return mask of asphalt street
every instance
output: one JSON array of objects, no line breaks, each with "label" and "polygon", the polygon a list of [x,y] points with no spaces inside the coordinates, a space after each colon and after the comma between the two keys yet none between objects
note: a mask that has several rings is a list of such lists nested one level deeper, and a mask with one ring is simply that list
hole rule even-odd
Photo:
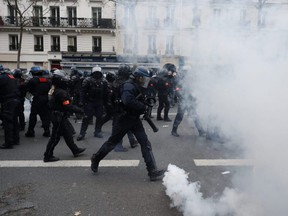
[{"label": "asphalt street", "polygon": [[[134,149],[129,148],[127,137],[124,138],[124,146],[128,148],[128,152],[111,152],[100,165],[98,174],[93,174],[90,168],[90,156],[97,151],[102,144],[109,136],[111,129],[111,121],[103,126],[103,139],[93,137],[93,125],[89,126],[85,140],[79,142],[75,141],[79,147],[85,147],[87,151],[80,157],[75,159],[62,138],[55,150],[54,155],[60,158],[60,162],[46,163],[42,161],[48,138],[42,137],[43,130],[39,121],[36,126],[36,138],[26,138],[21,131],[21,144],[10,150],[0,150],[0,215],[9,215],[70,216],[74,215],[89,216],[136,216],[177,216],[182,214],[176,209],[170,207],[170,199],[165,193],[165,188],[161,181],[151,183],[148,178],[139,146]],[[242,154],[240,149],[199,137],[193,125],[189,123],[189,118],[185,117],[179,128],[180,138],[174,137],[170,134],[173,123],[153,120],[160,130],[155,134],[144,120],[143,122],[152,145],[154,154],[158,167],[166,169],[169,164],[173,164],[188,172],[190,181],[199,181],[201,185],[201,191],[204,197],[209,197],[222,192],[225,187],[233,187],[232,180],[235,174],[252,176],[252,170],[250,166],[233,165],[231,159],[242,159]],[[77,133],[74,140],[80,132],[81,121],[76,122],[70,117]],[[174,120],[176,109],[172,108],[170,117]],[[0,141],[4,140],[3,130],[0,129]],[[221,159],[224,164],[215,161],[210,159]],[[209,160],[211,164],[206,165]]]}]

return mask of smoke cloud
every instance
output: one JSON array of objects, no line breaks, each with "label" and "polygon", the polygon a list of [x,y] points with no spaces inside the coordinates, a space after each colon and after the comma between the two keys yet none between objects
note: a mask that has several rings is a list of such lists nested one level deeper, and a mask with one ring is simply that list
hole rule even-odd
[{"label": "smoke cloud", "polygon": [[[256,216],[287,215],[288,209],[287,203],[288,197],[288,174],[286,170],[288,146],[288,126],[287,122],[288,98],[288,60],[288,21],[287,5],[281,4],[267,4],[260,11],[258,1],[228,1],[224,4],[212,4],[210,0],[199,1],[176,1],[175,10],[180,16],[175,17],[177,29],[164,31],[160,29],[153,31],[157,38],[165,38],[167,34],[176,33],[181,38],[174,42],[175,49],[188,58],[184,62],[192,68],[186,79],[186,86],[197,100],[197,113],[204,128],[208,131],[216,128],[220,135],[224,137],[226,141],[223,145],[234,145],[245,150],[244,158],[253,159],[254,165],[253,180],[245,191],[238,191],[237,182],[241,182],[241,176],[236,176],[235,189],[226,188],[221,196],[204,199],[200,191],[201,183],[189,182],[188,177],[184,170],[170,165],[163,181],[167,194],[171,199],[172,205],[178,208],[185,215],[197,215],[204,216],[217,215]],[[136,54],[142,54],[148,52],[144,50],[145,40],[143,32],[139,27],[147,13],[143,14],[138,10],[135,15],[142,18],[138,23],[131,25],[130,33],[134,33],[133,44],[138,44]],[[154,0],[151,5],[156,7],[164,18],[167,11],[163,10],[163,1]],[[191,24],[191,14],[196,23],[192,31],[187,31],[187,25]],[[165,45],[158,42],[157,49]]]}]

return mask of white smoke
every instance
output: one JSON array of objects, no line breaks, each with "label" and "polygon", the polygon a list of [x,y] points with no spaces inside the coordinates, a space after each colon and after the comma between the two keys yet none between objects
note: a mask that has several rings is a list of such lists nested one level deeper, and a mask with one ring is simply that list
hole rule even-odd
[{"label": "white smoke", "polygon": [[237,216],[248,216],[263,215],[258,213],[250,197],[236,189],[230,189],[226,188],[223,192],[222,196],[220,197],[203,198],[201,191],[200,193],[201,186],[199,182],[189,182],[188,177],[188,173],[174,165],[169,164],[167,171],[163,179],[163,184],[166,188],[166,194],[170,197],[172,202],[170,207],[176,207],[182,212],[184,216],[213,216],[217,215],[222,216],[226,216],[230,215]]},{"label": "white smoke", "polygon": [[[191,57],[185,60],[193,69],[186,79],[186,84],[197,101],[197,112],[203,125],[206,130],[217,128],[223,136],[230,141],[223,144],[236,145],[246,150],[244,157],[253,159],[254,163],[253,181],[244,192],[234,189],[225,189],[221,196],[204,199],[200,191],[200,183],[190,183],[184,171],[173,166],[169,166],[164,181],[167,194],[171,199],[172,205],[177,207],[186,215],[205,215],[269,216],[273,215],[282,216],[287,215],[288,207],[286,203],[288,199],[288,174],[286,170],[288,146],[288,126],[287,122],[288,100],[288,21],[287,4],[278,4],[278,8],[269,3],[260,11],[256,4],[261,1],[245,0],[221,1],[191,1],[172,1],[179,2],[175,7],[179,16],[175,17],[178,28],[165,31],[159,28],[152,32],[164,40],[158,40],[157,48],[163,47],[162,41],[165,41],[166,35],[177,32],[178,40],[173,42],[182,55]],[[142,48],[147,45],[145,35],[140,23],[136,23],[130,30],[133,35],[133,46],[138,44],[135,54],[147,54],[147,48]],[[191,13],[200,14],[199,25],[190,31],[186,31],[191,25]],[[151,5],[156,7],[161,14],[156,18],[165,17],[166,11],[159,11],[163,6],[163,1],[154,0]],[[144,23],[147,11],[141,15],[141,6],[135,13],[136,18],[141,18],[139,22]],[[235,176],[235,189],[241,180],[242,176]],[[257,19],[263,16],[265,22],[258,26]],[[240,21],[240,14],[244,15]],[[134,23],[129,19],[127,23]]]},{"label": "white smoke", "polygon": [[[288,127],[287,120],[288,100],[288,75],[287,71],[288,25],[284,20],[288,21],[288,12],[284,16],[279,8],[269,8],[265,10],[270,27],[249,31],[245,28],[234,28],[238,25],[232,21],[228,23],[211,23],[197,32],[197,50],[190,60],[193,72],[189,74],[187,79],[190,90],[197,99],[197,111],[204,127],[208,130],[214,127],[220,129],[222,135],[229,139],[228,145],[234,144],[242,147],[245,151],[244,157],[252,158],[255,164],[252,184],[247,186],[245,192],[226,188],[218,199],[212,198],[204,199],[200,191],[200,183],[189,183],[184,171],[169,167],[163,183],[167,188],[166,193],[171,198],[173,205],[180,209],[184,215],[198,215],[202,216],[223,215],[256,216],[287,215],[288,209],[286,201],[288,197],[288,174],[286,170],[288,146],[288,139],[287,135]],[[241,176],[235,176],[235,188],[237,188],[236,182],[241,182]],[[177,176],[179,184],[170,178]],[[229,15],[237,15],[232,11]]]}]

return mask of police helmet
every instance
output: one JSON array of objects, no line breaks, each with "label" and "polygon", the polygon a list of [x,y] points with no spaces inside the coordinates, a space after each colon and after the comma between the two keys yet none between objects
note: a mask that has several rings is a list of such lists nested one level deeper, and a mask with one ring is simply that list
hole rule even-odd
[{"label": "police helmet", "polygon": [[92,76],[95,78],[102,78],[103,77],[102,68],[100,66],[96,65],[96,66],[92,68],[91,75]]},{"label": "police helmet", "polygon": [[146,77],[150,77],[150,75],[149,71],[146,67],[142,66],[138,66],[132,74],[134,77],[140,77],[138,76]]},{"label": "police helmet", "polygon": [[70,70],[71,70],[70,76],[78,75],[78,71],[76,67],[74,66],[73,67],[72,66]]},{"label": "police helmet", "polygon": [[150,80],[150,75],[149,71],[146,67],[140,66],[138,66],[134,71],[131,76],[132,79],[134,79],[138,77],[142,77],[142,79],[137,81],[140,86],[144,88],[147,88],[151,79]]},{"label": "police helmet", "polygon": [[127,64],[121,64],[118,69],[118,76],[123,77],[124,77],[128,78],[132,71],[130,66]]},{"label": "police helmet", "polygon": [[52,80],[52,85],[54,85],[61,88],[67,88],[68,84],[68,81],[67,76],[65,72],[65,71],[57,69],[56,69],[53,74],[52,77],[51,82]]},{"label": "police helmet", "polygon": [[22,78],[23,72],[19,69],[15,69],[13,73],[13,76],[18,79]]},{"label": "police helmet", "polygon": [[111,83],[112,82],[114,81],[116,77],[116,73],[113,71],[108,71],[108,73],[106,75],[106,80]]},{"label": "police helmet", "polygon": [[32,75],[33,76],[42,76],[44,74],[44,70],[40,69],[42,68],[38,66],[33,66],[32,68],[31,66],[30,72]]},{"label": "police helmet", "polygon": [[176,72],[176,66],[174,64],[170,63],[167,63],[163,65],[163,69],[167,69],[165,70],[170,71],[173,72],[171,73]]}]

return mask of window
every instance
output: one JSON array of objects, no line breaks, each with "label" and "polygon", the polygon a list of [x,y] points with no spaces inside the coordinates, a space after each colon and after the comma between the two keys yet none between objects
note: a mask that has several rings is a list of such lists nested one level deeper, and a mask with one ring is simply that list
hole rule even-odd
[{"label": "window", "polygon": [[92,14],[93,26],[96,27],[100,26],[100,23],[102,15],[102,9],[98,7],[92,7]]},{"label": "window", "polygon": [[43,43],[43,37],[42,35],[40,36],[34,36],[34,51],[42,51],[44,50]]},{"label": "window", "polygon": [[14,51],[18,50],[18,35],[9,35],[9,49],[10,51]]},{"label": "window", "polygon": [[93,52],[101,52],[102,50],[102,38],[100,37],[93,37]]},{"label": "window", "polygon": [[174,16],[175,6],[173,5],[168,5],[166,9],[166,14],[165,23],[166,25],[170,25],[173,24],[174,20]]},{"label": "window", "polygon": [[128,34],[125,34],[124,37],[124,48],[123,53],[126,54],[132,54],[132,40],[133,42],[132,38],[132,35]]},{"label": "window", "polygon": [[12,24],[17,24],[17,16],[16,12],[15,5],[8,5],[8,11],[9,17],[8,15],[9,23]]},{"label": "window", "polygon": [[173,47],[174,45],[174,36],[167,36],[166,43],[166,55],[173,55],[174,53]]},{"label": "window", "polygon": [[156,54],[156,36],[154,35],[149,35],[148,38],[148,54]]},{"label": "window", "polygon": [[68,25],[71,26],[77,26],[77,12],[76,7],[67,7],[68,21]]},{"label": "window", "polygon": [[59,52],[60,50],[60,36],[51,36],[51,51],[54,52]]},{"label": "window", "polygon": [[150,6],[148,10],[148,23],[147,21],[148,26],[153,27],[157,27],[158,25],[158,21],[156,17],[156,7],[154,6]]},{"label": "window", "polygon": [[198,27],[201,23],[201,21],[200,10],[196,8],[194,8],[193,11],[193,18],[192,22],[193,26],[194,26]]},{"label": "window", "polygon": [[50,9],[50,24],[53,26],[59,26],[60,24],[60,10],[58,6],[51,6]]},{"label": "window", "polygon": [[75,36],[68,36],[68,46],[67,48],[68,52],[77,52],[77,37]]},{"label": "window", "polygon": [[34,6],[33,9],[33,26],[42,26],[43,24],[43,11],[42,6]]}]

